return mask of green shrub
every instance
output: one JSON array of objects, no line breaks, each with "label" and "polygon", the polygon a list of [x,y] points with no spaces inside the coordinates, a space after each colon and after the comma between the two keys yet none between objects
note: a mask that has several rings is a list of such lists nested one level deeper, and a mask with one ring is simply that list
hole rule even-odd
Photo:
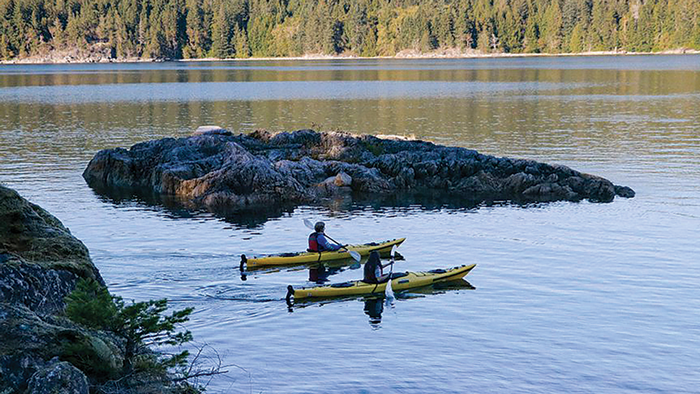
[{"label": "green shrub", "polygon": [[[111,330],[127,339],[125,359],[128,368],[130,368],[131,359],[139,353],[142,347],[170,345],[175,346],[183,344],[192,340],[190,331],[176,332],[176,324],[182,323],[189,320],[189,315],[193,312],[194,308],[186,308],[179,311],[175,311],[169,316],[162,315],[167,309],[167,299],[145,301],[126,305],[120,297],[114,297],[117,308],[117,312],[112,324]],[[168,368],[185,364],[188,352],[184,351],[174,355],[161,357],[158,362],[161,366]]]},{"label": "green shrub", "polygon": [[97,281],[90,279],[81,279],[77,282],[75,290],[65,298],[66,304],[66,315],[73,321],[88,328],[99,329],[107,329],[117,313],[117,307],[114,302],[106,287],[100,285]]},{"label": "green shrub", "polygon": [[80,279],[74,291],[66,297],[66,315],[73,321],[87,328],[109,331],[124,339],[124,363],[120,371],[114,371],[107,366],[100,365],[93,345],[88,341],[77,339],[65,345],[63,351],[64,357],[86,372],[91,379],[102,381],[120,376],[132,376],[140,373],[165,376],[170,368],[182,368],[187,365],[188,351],[184,351],[174,354],[166,354],[149,348],[167,345],[174,346],[181,345],[192,340],[190,331],[178,331],[178,324],[188,321],[193,308],[187,308],[165,315],[167,308],[167,299],[125,303],[122,298],[110,295],[107,289],[92,279]]}]

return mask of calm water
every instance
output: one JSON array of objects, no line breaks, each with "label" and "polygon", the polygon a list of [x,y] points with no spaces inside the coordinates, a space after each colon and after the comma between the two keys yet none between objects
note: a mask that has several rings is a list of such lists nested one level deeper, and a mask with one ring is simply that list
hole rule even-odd
[{"label": "calm water", "polygon": [[[289,61],[267,62],[0,66],[0,181],[56,215],[85,243],[112,292],[129,299],[171,298],[175,307],[195,306],[196,311],[188,325],[198,343],[216,350],[230,372],[211,381],[208,392],[275,393],[328,392],[666,393],[697,392],[700,384],[700,267],[700,56],[641,56],[631,57],[452,60]],[[524,207],[501,205],[464,209],[448,206],[385,207],[340,203],[332,208],[301,207],[277,217],[220,219],[205,213],[97,195],[85,184],[80,174],[96,151],[162,137],[185,136],[202,124],[217,124],[236,131],[314,129],[408,135],[501,156],[512,156],[568,165],[634,188],[638,197],[606,204],[558,203]],[[424,270],[475,262],[478,266],[467,278],[474,288],[432,289],[401,296],[392,307],[357,298],[287,307],[283,300],[286,284],[309,285],[307,269],[251,272],[244,282],[237,269],[240,253],[296,251],[306,247],[305,218],[326,220],[329,234],[344,242],[361,242],[406,236],[397,270]],[[360,278],[360,267],[347,267],[329,278],[334,282]]]}]

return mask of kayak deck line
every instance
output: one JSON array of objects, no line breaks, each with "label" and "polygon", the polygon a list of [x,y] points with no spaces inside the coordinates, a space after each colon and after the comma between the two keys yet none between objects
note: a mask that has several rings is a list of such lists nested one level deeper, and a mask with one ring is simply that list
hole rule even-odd
[{"label": "kayak deck line", "polygon": [[351,259],[350,251],[358,252],[362,257],[368,255],[373,251],[379,252],[381,256],[387,257],[390,252],[393,245],[399,246],[406,238],[399,238],[380,242],[374,242],[362,244],[348,245],[342,249],[334,251],[314,252],[304,252],[284,253],[249,257],[244,254],[241,255],[240,268],[242,271],[244,266],[251,267],[262,267],[273,266],[294,265],[346,259]]},{"label": "kayak deck line", "polygon": [[[377,294],[384,294],[387,284],[387,282],[377,284],[373,283],[367,283],[360,280],[333,284],[331,285],[311,287],[303,287],[295,290],[292,285],[287,286],[287,294],[285,298],[289,302],[293,296],[295,300],[310,298],[328,298],[332,297]],[[423,287],[431,285],[435,283],[455,281],[460,279],[467,275],[477,264],[471,264],[445,269],[439,269],[423,272],[416,272],[394,273],[391,280],[393,291],[400,291]]]}]

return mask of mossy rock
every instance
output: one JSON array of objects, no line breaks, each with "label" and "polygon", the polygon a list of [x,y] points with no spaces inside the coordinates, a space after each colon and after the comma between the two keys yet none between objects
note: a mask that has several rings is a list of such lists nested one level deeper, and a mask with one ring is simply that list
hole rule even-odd
[{"label": "mossy rock", "polygon": [[81,277],[94,279],[104,283],[97,270],[91,261],[88,250],[83,243],[73,236],[67,228],[55,217],[37,205],[30,202],[20,196],[16,191],[0,185],[0,254],[14,254],[29,263],[37,264],[43,268],[69,271]]}]

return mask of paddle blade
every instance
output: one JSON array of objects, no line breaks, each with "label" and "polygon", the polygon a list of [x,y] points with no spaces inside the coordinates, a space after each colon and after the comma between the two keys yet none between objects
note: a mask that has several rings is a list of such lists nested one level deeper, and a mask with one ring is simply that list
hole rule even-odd
[{"label": "paddle blade", "polygon": [[[392,287],[392,281],[390,278],[387,282],[387,285],[385,289],[385,294],[387,301],[393,300],[394,299],[394,295]],[[391,276],[391,272],[389,275]]]},{"label": "paddle blade", "polygon": [[357,262],[360,262],[361,260],[361,256],[358,252],[354,251],[349,251],[350,256]]},{"label": "paddle blade", "polygon": [[305,218],[304,220],[303,218],[304,225],[308,228],[313,230],[314,228],[314,226],[312,222]]},{"label": "paddle blade", "polygon": [[391,276],[393,272],[393,267],[396,250],[396,245],[393,245],[391,251],[391,266],[389,275],[390,279],[388,280],[387,285],[385,289],[385,295],[387,299],[388,302],[394,299],[394,295],[392,287],[392,283]]}]

